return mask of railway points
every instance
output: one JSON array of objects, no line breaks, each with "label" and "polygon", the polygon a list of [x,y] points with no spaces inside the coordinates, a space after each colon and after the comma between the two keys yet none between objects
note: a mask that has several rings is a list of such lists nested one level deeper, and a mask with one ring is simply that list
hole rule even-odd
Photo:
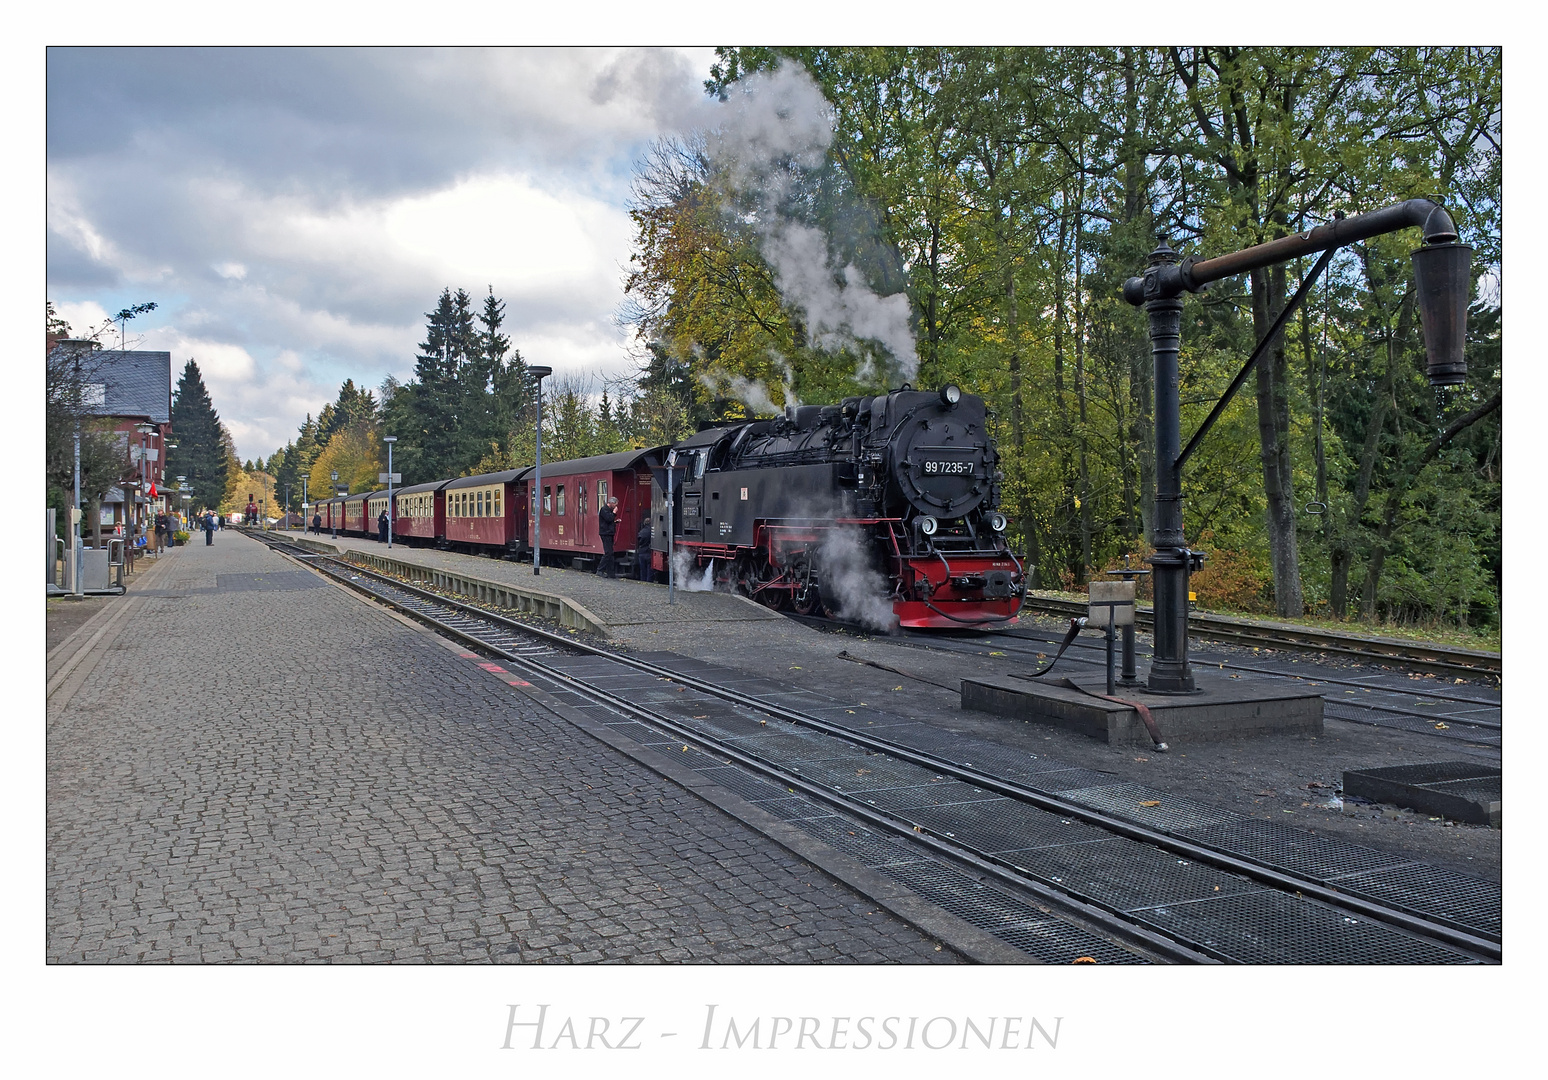
[{"label": "railway points", "polygon": [[[1448,872],[1437,868],[1423,869],[1423,864],[1411,859],[1399,859],[1393,862],[1389,855],[1385,864],[1380,866],[1381,872],[1390,876],[1394,874],[1400,877],[1406,874],[1411,885],[1415,874],[1419,874],[1426,881],[1430,883],[1432,891],[1438,887],[1444,893],[1448,888],[1455,892],[1460,891],[1459,895],[1470,894],[1466,902],[1476,905],[1480,903],[1487,909],[1489,903],[1490,887],[1487,882],[1470,882],[1453,874],[1448,876]],[[1280,834],[1284,827],[1270,828],[1265,831],[1260,827],[1256,832],[1263,832],[1264,836],[1257,836],[1250,822],[1244,822],[1242,827],[1255,837],[1255,842],[1273,847],[1277,845],[1282,849],[1287,843],[1293,846],[1297,843],[1305,844],[1309,843],[1314,847],[1328,842],[1325,837],[1309,840],[1303,835],[1298,841],[1288,840]],[[780,693],[787,697],[799,698],[805,695],[810,695],[811,691],[799,690],[787,686],[780,688]],[[636,583],[609,583],[606,587],[616,589],[631,589],[638,590],[643,588]],[[761,627],[753,632],[761,632],[766,647],[773,628]],[[670,629],[675,633],[691,632],[691,628],[686,625],[674,624]],[[1260,921],[1266,920],[1271,922],[1275,919],[1282,919],[1286,917],[1283,913],[1271,916],[1260,912]],[[1168,795],[1163,799],[1153,801],[1157,804],[1164,802],[1174,802],[1176,797]],[[1368,853],[1361,858],[1376,858],[1379,865],[1382,857]],[[1441,886],[1434,884],[1444,878],[1449,884]],[[657,627],[650,630],[651,633],[660,633],[662,628]],[[721,627],[715,629],[722,632],[731,628]],[[1139,800],[1142,804],[1152,802],[1152,800]],[[959,743],[964,741],[960,738],[952,741]],[[1110,787],[1114,785],[1096,785],[1100,787]],[[723,764],[710,767],[723,768]],[[1367,871],[1371,870],[1373,866],[1367,866]],[[1395,954],[1387,958],[1394,959]],[[1259,961],[1265,958],[1258,956]],[[800,665],[790,665],[795,668]],[[755,629],[749,626],[749,630]],[[1269,833],[1275,834],[1269,837]],[[1248,919],[1249,925],[1252,919]]]}]

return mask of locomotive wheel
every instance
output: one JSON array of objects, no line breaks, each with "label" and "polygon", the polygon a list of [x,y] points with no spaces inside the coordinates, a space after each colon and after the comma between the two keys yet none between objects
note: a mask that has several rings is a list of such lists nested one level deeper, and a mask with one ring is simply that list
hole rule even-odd
[{"label": "locomotive wheel", "polygon": [[823,607],[819,588],[814,584],[807,584],[797,588],[792,599],[792,608],[798,614],[804,616],[810,616],[816,613]]}]

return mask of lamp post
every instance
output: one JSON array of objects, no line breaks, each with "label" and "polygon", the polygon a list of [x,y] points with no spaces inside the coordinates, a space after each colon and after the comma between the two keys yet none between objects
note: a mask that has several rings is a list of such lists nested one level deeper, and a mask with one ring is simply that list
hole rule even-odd
[{"label": "lamp post", "polygon": [[383,436],[383,441],[387,444],[388,458],[387,483],[387,508],[389,523],[387,542],[390,551],[393,545],[393,535],[395,531],[395,510],[393,496],[393,478],[392,465],[393,443],[397,440],[397,436]]},{"label": "lamp post", "polygon": [[301,506],[303,519],[302,523],[303,527],[303,535],[307,530],[308,518],[307,520],[308,501],[307,486],[309,477],[309,473],[299,475],[303,485],[303,501]]},{"label": "lamp post", "polygon": [[[332,539],[337,540],[337,535],[338,523],[337,519],[339,515],[337,512],[330,512],[330,520],[332,531]],[[338,494],[337,490],[338,472],[334,470],[330,473],[334,491],[334,495],[336,498]]]},{"label": "lamp post", "polygon": [[540,573],[541,537],[541,520],[543,509],[543,497],[541,485],[541,436],[542,414],[542,379],[552,374],[552,368],[545,366],[529,366],[527,371],[537,379],[537,408],[534,485],[534,505],[535,513],[532,525],[534,576]]}]

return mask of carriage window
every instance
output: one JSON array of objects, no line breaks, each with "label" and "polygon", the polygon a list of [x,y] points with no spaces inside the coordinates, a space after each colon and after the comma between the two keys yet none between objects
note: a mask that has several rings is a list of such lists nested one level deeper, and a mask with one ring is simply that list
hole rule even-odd
[{"label": "carriage window", "polygon": [[609,485],[607,481],[598,481],[597,485],[598,501],[599,509],[607,504]]},{"label": "carriage window", "polygon": [[566,512],[565,505],[565,485],[558,485],[557,492],[557,515],[564,516]]},{"label": "carriage window", "polygon": [[502,491],[496,488],[493,493],[493,510],[494,516],[498,517],[502,515]]},{"label": "carriage window", "polygon": [[487,516],[485,512],[485,492],[481,490],[476,493],[476,516],[480,517]]},{"label": "carriage window", "polygon": [[551,487],[546,484],[543,488],[543,514],[552,514],[552,504]]}]

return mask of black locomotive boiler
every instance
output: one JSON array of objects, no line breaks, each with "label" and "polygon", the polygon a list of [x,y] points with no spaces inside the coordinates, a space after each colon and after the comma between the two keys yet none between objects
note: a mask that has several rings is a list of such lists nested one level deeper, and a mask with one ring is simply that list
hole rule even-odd
[{"label": "black locomotive boiler", "polygon": [[775,608],[853,616],[859,590],[871,591],[869,610],[881,601],[904,627],[959,627],[1014,619],[1024,590],[1022,567],[1006,545],[1006,518],[997,510],[1000,475],[983,399],[947,384],[937,394],[905,388],[883,395],[850,398],[837,405],[792,407],[781,418],[708,429],[671,447],[654,483],[652,549],[657,570],[666,569],[669,506],[675,550],[686,553],[699,574]]}]

